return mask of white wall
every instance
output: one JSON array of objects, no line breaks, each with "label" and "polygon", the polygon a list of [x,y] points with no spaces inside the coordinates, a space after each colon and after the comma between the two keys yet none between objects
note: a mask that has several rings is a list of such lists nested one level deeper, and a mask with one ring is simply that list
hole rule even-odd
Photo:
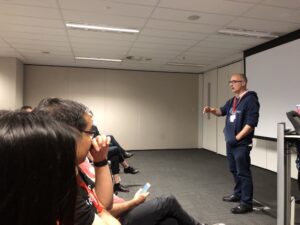
[{"label": "white wall", "polygon": [[[206,86],[209,81],[211,86],[215,90],[211,90],[211,106],[216,107],[221,107],[227,100],[233,96],[233,95],[228,85],[228,81],[229,81],[232,74],[235,73],[243,72],[243,63],[242,61],[214,70],[208,72],[204,74],[204,90],[203,101],[205,106],[207,102]],[[225,144],[223,130],[225,122],[225,117],[219,117],[217,118],[212,115],[210,120],[207,115],[203,117],[203,147],[207,149],[222,155],[226,155],[226,146]],[[277,155],[276,142],[272,141],[268,141],[259,139],[253,139],[253,148],[251,152],[251,163],[256,166],[277,172]],[[297,172],[296,167],[294,163],[295,162],[296,154],[292,154],[291,159],[291,175],[293,178],[297,178]]]},{"label": "white wall", "polygon": [[20,61],[15,58],[4,58],[0,57],[0,105],[1,109],[16,109],[22,106],[23,102],[23,65]]},{"label": "white wall", "polygon": [[35,106],[43,97],[59,97],[71,99],[82,102],[91,108],[94,113],[96,123],[99,127],[101,132],[114,135],[126,149],[143,149],[198,148],[198,75],[184,74],[131,71],[96,69],[57,67],[37,66],[25,66],[25,82],[24,103]]}]

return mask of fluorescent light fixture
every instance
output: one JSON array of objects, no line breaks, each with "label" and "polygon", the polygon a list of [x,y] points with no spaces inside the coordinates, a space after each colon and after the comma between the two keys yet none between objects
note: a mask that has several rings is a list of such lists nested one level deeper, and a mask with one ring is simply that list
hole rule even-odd
[{"label": "fluorescent light fixture", "polygon": [[107,31],[115,32],[132,33],[139,33],[139,30],[135,29],[122,28],[112,27],[101,26],[91,25],[82,24],[70,23],[66,23],[66,25],[67,27],[80,29],[89,30]]},{"label": "fluorescent light fixture", "polygon": [[84,60],[100,61],[115,62],[122,62],[122,60],[120,59],[113,59],[101,58],[85,57],[75,57],[75,59]]},{"label": "fluorescent light fixture", "polygon": [[207,65],[198,64],[184,63],[173,62],[169,62],[169,63],[166,64],[168,65],[175,66],[179,66],[194,67],[204,67]]},{"label": "fluorescent light fixture", "polygon": [[247,30],[242,30],[230,28],[228,28],[224,29],[218,30],[218,33],[232,35],[244,36],[248,37],[265,38],[275,38],[279,37],[279,35],[274,33],[257,31]]}]

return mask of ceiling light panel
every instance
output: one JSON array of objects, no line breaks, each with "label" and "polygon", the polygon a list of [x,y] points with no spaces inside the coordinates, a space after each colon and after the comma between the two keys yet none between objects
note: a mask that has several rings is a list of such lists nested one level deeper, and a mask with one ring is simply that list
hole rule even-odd
[{"label": "ceiling light panel", "polygon": [[113,62],[122,62],[122,60],[120,59],[116,59],[104,58],[88,57],[86,57],[78,56],[74,58],[77,60],[83,60],[98,61]]},{"label": "ceiling light panel", "polygon": [[218,30],[218,33],[229,35],[238,36],[248,37],[261,38],[271,39],[279,37],[279,35],[277,34],[266,32],[259,31],[245,30],[234,29],[228,28],[224,28],[226,29],[222,29]]},{"label": "ceiling light panel", "polygon": [[268,41],[264,39],[251,38],[247,38],[238,36],[227,35],[219,34],[213,34],[215,35],[211,35],[205,40],[215,42],[220,42],[225,44],[228,43],[236,43],[243,44],[251,46],[252,46]]},{"label": "ceiling light panel", "polygon": [[135,29],[125,28],[117,27],[101,26],[95,25],[91,25],[75,23],[66,23],[66,26],[69,28],[79,29],[86,30],[102,31],[113,32],[130,33],[135,33],[133,34],[139,33],[139,30]]},{"label": "ceiling light panel", "polygon": [[177,66],[192,67],[204,67],[207,65],[199,64],[186,63],[176,62],[170,62],[168,63],[166,64],[168,65],[173,66]]},{"label": "ceiling light panel", "polygon": [[[291,30],[295,30],[299,29],[299,25],[300,21],[299,19],[299,23],[292,23],[275,21],[267,20],[263,20],[251,18],[240,17],[231,23],[230,22],[230,27],[233,27],[238,29],[257,30],[262,30],[268,32],[277,32],[281,33],[290,32]],[[300,10],[299,13],[300,15]]]}]

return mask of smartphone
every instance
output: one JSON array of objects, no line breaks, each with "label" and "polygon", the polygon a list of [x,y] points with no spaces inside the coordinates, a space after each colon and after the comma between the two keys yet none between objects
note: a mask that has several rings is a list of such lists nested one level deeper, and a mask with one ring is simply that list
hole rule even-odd
[{"label": "smartphone", "polygon": [[143,193],[148,192],[148,191],[151,186],[151,184],[147,182],[143,187],[141,191],[141,193]]}]

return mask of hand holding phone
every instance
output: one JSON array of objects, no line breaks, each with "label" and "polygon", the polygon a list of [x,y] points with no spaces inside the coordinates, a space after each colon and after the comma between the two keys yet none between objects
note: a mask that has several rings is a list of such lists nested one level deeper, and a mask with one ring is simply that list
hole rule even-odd
[{"label": "hand holding phone", "polygon": [[148,192],[148,191],[151,186],[151,184],[147,182],[143,187],[140,193],[143,193]]}]

